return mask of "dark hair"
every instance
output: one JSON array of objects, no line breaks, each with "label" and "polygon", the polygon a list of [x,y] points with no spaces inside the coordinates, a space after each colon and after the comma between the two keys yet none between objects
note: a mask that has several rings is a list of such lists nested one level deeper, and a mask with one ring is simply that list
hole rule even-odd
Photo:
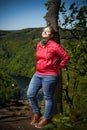
[{"label": "dark hair", "polygon": [[56,33],[53,27],[51,26],[46,26],[49,27],[52,34],[55,34]]}]

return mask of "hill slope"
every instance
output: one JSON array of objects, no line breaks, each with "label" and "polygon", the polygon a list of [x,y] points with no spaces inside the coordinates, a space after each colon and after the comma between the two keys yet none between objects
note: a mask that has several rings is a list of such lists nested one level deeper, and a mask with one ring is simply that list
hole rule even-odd
[{"label": "hill slope", "polygon": [[27,75],[31,75],[33,73],[35,64],[35,47],[37,43],[40,39],[41,28],[29,28],[31,29],[26,29],[18,31],[6,32],[6,33],[4,32],[0,33],[2,38],[1,37],[0,44],[0,69],[5,70],[3,71],[7,72],[11,74],[20,75],[26,76]]}]

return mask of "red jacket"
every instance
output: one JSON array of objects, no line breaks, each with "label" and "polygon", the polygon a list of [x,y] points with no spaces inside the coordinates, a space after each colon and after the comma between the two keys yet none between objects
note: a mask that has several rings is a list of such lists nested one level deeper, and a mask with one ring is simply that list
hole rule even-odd
[{"label": "red jacket", "polygon": [[36,72],[37,74],[46,75],[58,75],[59,70],[61,69],[66,65],[70,58],[69,54],[62,48],[60,44],[58,44],[54,41],[53,40],[49,40],[47,44],[44,46],[40,43],[37,44],[36,57]]}]

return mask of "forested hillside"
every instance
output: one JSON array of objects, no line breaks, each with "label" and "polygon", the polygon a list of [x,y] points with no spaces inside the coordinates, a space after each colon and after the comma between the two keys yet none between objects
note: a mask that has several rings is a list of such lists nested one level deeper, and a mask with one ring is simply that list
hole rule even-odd
[{"label": "forested hillside", "polygon": [[1,69],[6,72],[11,74],[27,76],[31,76],[34,71],[35,63],[35,56],[34,58],[35,52],[35,47],[37,42],[39,41],[40,37],[41,27],[39,30],[39,28],[37,29],[26,29],[18,31],[9,32],[7,33],[6,31],[6,35],[1,35],[0,46],[0,64],[1,62],[0,66],[0,70]]}]

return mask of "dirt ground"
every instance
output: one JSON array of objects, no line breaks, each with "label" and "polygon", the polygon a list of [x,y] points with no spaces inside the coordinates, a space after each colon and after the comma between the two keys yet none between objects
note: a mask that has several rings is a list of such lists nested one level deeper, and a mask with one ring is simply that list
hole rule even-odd
[{"label": "dirt ground", "polygon": [[23,120],[15,121],[17,120],[13,121],[5,122],[0,122],[0,130],[36,130],[38,128],[34,128],[36,127],[30,125],[29,122],[29,120],[27,119]]},{"label": "dirt ground", "polygon": [[[10,102],[10,103],[3,107],[0,105],[0,130],[38,130],[38,128],[34,128],[36,127],[30,125],[30,123],[33,113],[31,107],[30,108],[29,104],[27,100],[23,101],[17,101],[19,102],[15,101],[17,102],[14,101]],[[52,130],[54,129],[52,128],[56,128],[56,125],[51,122],[48,124],[49,129]],[[87,130],[87,125],[85,125],[84,128],[80,129],[81,130]],[[74,128],[72,129],[74,130]],[[79,128],[77,129],[79,130]],[[64,128],[63,130],[65,130]]]},{"label": "dirt ground", "polygon": [[[9,103],[11,104],[5,107],[0,107],[0,130],[37,130],[37,128],[34,128],[36,127],[30,125],[31,118],[33,114],[31,109],[27,103],[27,101],[25,101],[25,104],[20,103],[22,102],[17,103],[19,102],[13,103],[15,102]],[[26,106],[24,105],[27,104]]]}]

